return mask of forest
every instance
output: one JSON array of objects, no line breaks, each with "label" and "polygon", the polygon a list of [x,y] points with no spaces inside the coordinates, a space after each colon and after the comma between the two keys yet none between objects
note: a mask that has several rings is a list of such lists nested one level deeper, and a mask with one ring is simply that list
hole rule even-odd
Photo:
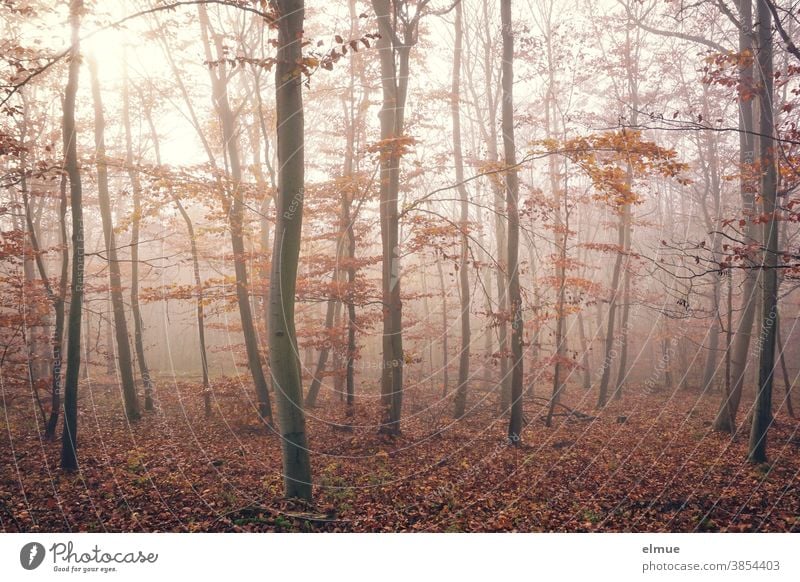
[{"label": "forest", "polygon": [[150,0],[6,0],[0,3],[0,518],[0,532],[786,532],[800,531],[800,423],[792,399],[800,374],[800,2],[795,0]]}]

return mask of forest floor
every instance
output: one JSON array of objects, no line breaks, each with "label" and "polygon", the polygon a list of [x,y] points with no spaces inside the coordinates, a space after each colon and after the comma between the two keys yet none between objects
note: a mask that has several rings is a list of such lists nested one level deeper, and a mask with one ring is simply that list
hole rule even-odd
[{"label": "forest floor", "polygon": [[506,419],[496,414],[495,394],[472,394],[469,416],[456,423],[450,417],[451,402],[433,400],[410,388],[406,393],[402,436],[392,439],[376,435],[377,401],[365,396],[358,400],[352,428],[346,426],[341,402],[331,399],[309,412],[308,428],[315,485],[315,504],[307,506],[281,498],[280,438],[257,424],[248,384],[228,380],[216,383],[214,417],[204,419],[199,385],[186,381],[163,381],[158,388],[159,409],[132,425],[124,419],[117,386],[96,380],[81,385],[79,424],[80,472],[65,475],[58,468],[60,441],[44,441],[41,423],[29,398],[6,401],[0,412],[0,526],[3,531],[362,531],[568,531],[745,531],[780,532],[800,530],[800,423],[780,411],[769,438],[769,464],[755,466],[745,462],[748,424],[734,439],[710,430],[719,395],[701,397],[690,391],[625,397],[600,412],[592,410],[595,396],[572,387],[563,402],[596,418],[557,416],[553,428],[544,426],[540,399],[526,403],[527,424],[520,447],[505,444]]}]

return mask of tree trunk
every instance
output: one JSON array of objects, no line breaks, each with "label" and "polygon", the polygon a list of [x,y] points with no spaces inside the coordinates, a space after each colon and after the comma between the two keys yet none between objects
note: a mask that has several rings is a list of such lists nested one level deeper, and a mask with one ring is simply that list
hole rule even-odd
[{"label": "tree trunk", "polygon": [[[51,368],[51,409],[45,425],[45,437],[50,440],[55,436],[61,403],[61,358],[65,313],[65,302],[69,260],[69,252],[66,231],[66,176],[62,174],[59,187],[60,195],[59,227],[62,249],[61,277],[57,295],[54,291],[45,266],[29,200],[26,171],[26,153],[23,149],[20,159],[22,171],[20,184],[28,234],[36,265],[48,298],[53,305],[55,314]],[[25,144],[27,133],[27,110],[26,108],[21,140]]]},{"label": "tree trunk", "polygon": [[[728,396],[723,398],[713,425],[715,429],[733,434],[736,427],[736,417],[741,398],[751,338],[757,307],[756,294],[758,274],[756,268],[745,269],[745,277],[741,288],[742,304],[741,313],[731,351],[731,390]],[[744,229],[745,240],[749,243],[758,243],[760,236],[753,220],[755,213],[754,187],[745,177],[754,164],[754,123],[753,100],[749,94],[753,87],[753,66],[745,59],[741,59],[738,73],[740,78],[740,91],[738,100],[739,114],[740,193],[746,222]],[[739,53],[753,52],[752,31],[752,0],[738,0],[740,28],[739,35]],[[751,267],[757,265],[752,261],[748,261]]]},{"label": "tree trunk", "polygon": [[463,5],[459,1],[455,8],[455,39],[452,83],[451,108],[453,131],[453,148],[456,179],[460,201],[460,216],[461,244],[459,266],[459,275],[461,311],[461,343],[459,357],[458,379],[454,404],[454,418],[461,419],[465,414],[468,389],[471,339],[470,319],[471,305],[469,275],[469,241],[468,237],[469,219],[469,205],[467,189],[464,183],[464,169],[461,130],[460,103],[460,88],[463,35]]},{"label": "tree trunk", "polygon": [[[334,327],[334,317],[338,301],[332,291],[326,303],[325,327],[326,339],[324,345],[321,347],[314,375],[305,399],[305,407],[310,408],[315,407],[317,398],[322,384],[322,376],[325,370],[331,346],[331,340]],[[334,268],[332,281],[332,285],[337,285],[339,277],[338,266]],[[339,245],[337,240],[337,258],[336,262],[338,263],[338,255]]]},{"label": "tree trunk", "polygon": [[96,62],[90,57],[89,64],[94,105],[95,137],[98,198],[101,215],[108,268],[118,362],[125,409],[128,419],[135,420],[141,416],[133,372],[133,365],[122,290],[122,281],[111,211],[105,144],[105,123]]},{"label": "tree trunk", "polygon": [[[204,413],[207,418],[212,415],[211,393],[205,336],[205,320],[202,281],[200,275],[199,257],[196,237],[192,220],[177,195],[170,191],[172,197],[186,226],[189,238],[196,298],[196,316],[199,340],[199,345],[203,390]],[[156,158],[156,164],[161,167],[161,162],[159,138],[152,116],[150,108],[145,108],[145,114],[151,134]]]},{"label": "tree trunk", "polygon": [[[390,0],[372,0],[380,36],[375,46],[379,56],[382,92],[382,105],[380,113],[380,133],[382,145],[380,160],[380,215],[382,250],[383,346],[383,359],[381,385],[381,403],[382,411],[379,432],[391,435],[399,435],[402,408],[404,359],[402,333],[401,272],[399,238],[399,211],[398,206],[401,151],[404,126],[404,111],[407,93],[410,50],[414,44],[419,12],[406,27],[401,44],[397,45],[396,40],[399,33],[393,25]],[[398,54],[399,62],[394,57]]]},{"label": "tree trunk", "polygon": [[278,49],[275,75],[278,169],[277,215],[270,280],[270,309],[269,344],[270,364],[277,402],[282,443],[285,496],[310,500],[312,496],[312,482],[302,397],[302,384],[295,329],[295,289],[301,239],[304,193],[304,125],[301,72],[298,66],[302,59],[304,12],[304,0],[272,0],[278,14]]},{"label": "tree trunk", "polygon": [[75,123],[75,108],[79,77],[80,59],[80,20],[83,7],[83,0],[72,0],[70,4],[71,44],[68,77],[63,105],[63,132],[65,168],[70,181],[70,202],[72,221],[72,238],[73,258],[70,289],[71,293],[67,335],[68,339],[67,366],[65,377],[64,404],[64,422],[62,439],[61,468],[68,471],[77,470],[78,466],[77,449],[77,411],[78,383],[81,362],[80,343],[83,294],[84,248],[84,235],[82,205],[82,192],[77,153],[77,133]]},{"label": "tree trunk", "polygon": [[591,372],[590,355],[589,351],[590,347],[587,341],[585,329],[585,324],[582,309],[578,313],[578,327],[580,342],[582,353],[582,363],[583,371],[582,375],[584,391],[588,392],[591,388]]},{"label": "tree trunk", "polygon": [[[269,425],[273,422],[271,405],[266,378],[263,371],[257,336],[250,303],[247,267],[245,260],[244,230],[244,192],[241,187],[242,181],[242,171],[239,154],[235,115],[230,107],[227,90],[227,69],[224,60],[219,63],[217,74],[211,67],[209,71],[214,93],[214,103],[221,122],[223,138],[230,167],[231,178],[233,182],[229,202],[228,215],[236,281],[236,293],[247,357],[248,365],[255,387],[258,404],[258,412],[262,421]],[[205,5],[199,4],[198,9],[207,60],[212,61],[209,36],[210,26]],[[214,42],[217,59],[224,59],[224,49],[220,35],[214,34]]]},{"label": "tree trunk", "polygon": [[449,385],[449,371],[448,320],[448,314],[447,289],[442,264],[441,254],[437,252],[436,263],[440,286],[440,295],[442,302],[442,332],[441,336],[442,348],[442,356],[441,365],[442,377],[443,395],[447,396]]},{"label": "tree trunk", "polygon": [[65,305],[68,280],[69,258],[69,245],[67,237],[66,221],[67,203],[66,188],[67,180],[66,176],[62,174],[60,185],[59,227],[62,247],[61,270],[58,294],[54,300],[55,322],[53,337],[52,386],[52,400],[50,414],[46,428],[45,435],[48,439],[54,438],[61,406],[61,378],[62,356],[65,316]]},{"label": "tree trunk", "polygon": [[778,222],[775,216],[776,208],[777,172],[772,135],[774,131],[773,106],[773,56],[771,30],[772,16],[765,0],[757,0],[757,31],[758,45],[757,60],[761,76],[758,99],[760,116],[759,133],[760,180],[762,211],[766,219],[763,226],[765,248],[763,257],[762,318],[759,351],[758,390],[754,407],[749,443],[748,460],[753,463],[762,463],[767,461],[767,434],[772,421],[772,393],[775,364],[776,333],[778,313],[777,261],[778,257]]},{"label": "tree trunk", "polygon": [[598,397],[597,408],[604,408],[608,401],[608,389],[611,367],[617,353],[616,349],[615,330],[617,303],[617,298],[622,267],[623,253],[626,237],[626,220],[624,214],[630,211],[626,203],[619,216],[618,235],[618,242],[619,250],[616,257],[612,276],[611,289],[612,294],[609,303],[608,316],[601,377]]},{"label": "tree trunk", "polygon": [[131,242],[131,285],[130,294],[131,308],[134,326],[134,347],[144,390],[145,410],[153,410],[153,385],[145,355],[143,335],[143,323],[139,299],[139,249],[140,227],[142,210],[141,203],[141,185],[138,174],[134,167],[132,140],[130,120],[130,101],[127,60],[123,65],[124,70],[123,93],[123,111],[122,115],[125,132],[126,153],[125,162],[132,190],[133,210]]},{"label": "tree trunk", "polygon": [[[564,354],[564,330],[565,316],[564,311],[566,288],[566,269],[568,230],[564,215],[568,210],[566,204],[567,183],[565,171],[563,192],[564,198],[562,204],[561,189],[555,156],[548,156],[548,170],[555,221],[553,230],[555,245],[553,257],[555,279],[558,286],[555,309],[556,325],[552,391],[545,423],[547,427],[551,427],[554,411],[564,387],[562,376],[562,361]],[[557,89],[553,71],[552,44],[550,34],[547,41],[548,70],[549,74],[548,94],[545,103],[545,128],[548,139],[552,139],[556,131],[556,116],[555,97]]]},{"label": "tree trunk", "polygon": [[501,18],[503,46],[502,77],[502,130],[506,172],[505,178],[506,192],[506,204],[508,220],[508,245],[507,258],[509,307],[511,311],[511,341],[512,363],[511,394],[511,412],[509,421],[508,438],[512,444],[518,444],[521,438],[523,415],[522,387],[523,377],[523,319],[518,267],[519,233],[519,217],[518,200],[519,190],[514,132],[513,77],[513,62],[514,54],[511,12],[511,0],[501,0]]},{"label": "tree trunk", "polygon": [[791,418],[796,418],[793,406],[791,394],[792,384],[789,376],[785,358],[785,351],[781,333],[780,319],[779,316],[776,320],[776,325],[777,343],[783,379],[785,388],[787,412]]}]

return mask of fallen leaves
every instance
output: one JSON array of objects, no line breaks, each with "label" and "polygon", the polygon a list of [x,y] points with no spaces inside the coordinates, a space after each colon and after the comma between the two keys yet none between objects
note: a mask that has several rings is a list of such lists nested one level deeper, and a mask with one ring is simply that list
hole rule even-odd
[{"label": "fallen leaves", "polygon": [[235,380],[219,382],[213,419],[205,420],[199,386],[193,382],[160,383],[159,410],[134,424],[126,423],[117,389],[102,384],[82,385],[80,449],[81,470],[72,476],[57,469],[60,443],[42,440],[34,408],[19,401],[7,409],[0,439],[0,523],[5,531],[654,531],[789,531],[799,526],[800,504],[798,422],[780,414],[770,436],[770,465],[752,466],[745,461],[746,439],[710,431],[717,400],[684,391],[672,395],[628,396],[599,413],[588,410],[580,390],[572,388],[563,402],[598,415],[585,423],[566,416],[548,430],[539,420],[544,405],[540,398],[526,403],[526,418],[535,419],[525,428],[522,447],[509,447],[504,439],[506,419],[497,416],[494,395],[475,387],[472,412],[458,424],[449,419],[450,403],[428,399],[421,391],[409,390],[402,436],[389,440],[376,435],[377,401],[364,394],[357,404],[352,433],[335,430],[345,411],[337,400],[322,401],[308,419],[315,487],[314,506],[283,499],[279,437],[256,424],[244,390],[233,390]]}]

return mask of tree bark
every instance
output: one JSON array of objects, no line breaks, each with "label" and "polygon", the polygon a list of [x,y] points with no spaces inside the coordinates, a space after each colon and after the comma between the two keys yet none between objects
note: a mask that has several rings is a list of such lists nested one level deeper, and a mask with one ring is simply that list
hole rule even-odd
[{"label": "tree bark", "polygon": [[[741,399],[752,332],[757,308],[756,293],[758,274],[756,268],[745,269],[745,276],[742,286],[742,308],[731,350],[731,386],[730,394],[723,398],[713,425],[714,429],[734,434],[736,427],[736,417]],[[753,101],[750,94],[754,87],[753,68],[746,59],[741,59],[739,67],[740,88],[738,101],[739,111],[739,136],[740,194],[746,222],[744,229],[744,235],[747,242],[757,244],[760,238],[757,227],[753,221],[755,210],[754,188],[745,177],[754,162],[754,122]],[[752,25],[752,0],[738,0],[740,29],[739,34],[739,53],[753,52]],[[750,260],[750,266],[756,265]]]},{"label": "tree bark", "polygon": [[518,444],[521,438],[523,415],[522,387],[523,379],[523,326],[522,307],[518,267],[519,233],[519,211],[518,206],[519,186],[516,165],[516,154],[514,130],[513,77],[514,49],[511,10],[511,0],[501,0],[501,18],[503,46],[502,56],[502,130],[506,172],[505,176],[506,194],[506,205],[508,220],[508,248],[507,252],[508,264],[508,291],[512,322],[511,344],[512,362],[511,393],[511,412],[509,421],[508,438],[512,444]]},{"label": "tree bark", "polygon": [[461,243],[459,265],[461,340],[457,384],[454,405],[454,418],[461,419],[465,413],[468,390],[471,337],[470,321],[471,303],[469,277],[469,241],[468,237],[469,219],[469,203],[467,190],[464,184],[464,167],[462,146],[460,104],[460,90],[463,36],[463,9],[462,2],[458,2],[455,8],[455,38],[451,96],[451,108],[453,132],[453,149],[456,181],[460,200],[460,217]]},{"label": "tree bark", "polygon": [[272,0],[278,14],[278,49],[275,75],[278,172],[277,214],[270,281],[270,364],[277,402],[282,443],[285,496],[310,500],[312,495],[312,482],[302,397],[302,383],[295,328],[295,289],[301,239],[304,193],[304,125],[301,69],[304,15],[304,0]]},{"label": "tree bark", "polygon": [[78,466],[77,449],[77,408],[78,388],[81,360],[80,346],[83,293],[84,245],[84,235],[82,205],[82,192],[77,153],[77,134],[75,122],[75,106],[79,79],[80,57],[80,26],[83,0],[70,0],[71,45],[68,77],[63,105],[63,132],[65,168],[70,181],[70,206],[72,221],[72,239],[73,257],[70,289],[71,293],[67,335],[68,340],[67,361],[64,396],[64,421],[62,439],[61,468],[68,471],[77,470]]},{"label": "tree bark", "polygon": [[442,332],[441,336],[442,350],[441,370],[442,372],[442,385],[443,397],[447,396],[449,385],[449,371],[448,316],[447,288],[443,271],[441,253],[437,252],[436,261],[437,272],[439,279],[440,296],[442,303],[441,309],[442,311]]},{"label": "tree bark", "polygon": [[[418,5],[416,14],[400,33],[392,21],[392,2],[388,0],[372,0],[380,35],[375,47],[379,56],[382,93],[382,106],[379,116],[382,147],[380,162],[380,216],[382,247],[383,355],[381,385],[381,416],[379,432],[390,435],[399,435],[402,408],[404,359],[402,331],[401,268],[400,262],[398,201],[400,184],[400,165],[406,101],[408,85],[410,51],[416,40],[416,31],[422,7]],[[397,35],[402,34],[402,41]]]},{"label": "tree bark", "polygon": [[67,237],[66,221],[67,203],[66,189],[67,179],[63,173],[60,182],[59,228],[62,248],[61,270],[58,293],[54,300],[55,320],[53,337],[52,386],[52,400],[50,414],[44,435],[50,439],[55,436],[61,405],[61,378],[62,356],[65,316],[65,306],[68,281],[69,259],[69,245]]},{"label": "tree bark", "polygon": [[757,60],[761,76],[758,101],[760,114],[759,133],[760,180],[762,209],[765,220],[763,226],[765,248],[763,259],[763,285],[761,295],[762,319],[759,349],[758,388],[753,414],[749,443],[748,460],[753,463],[762,463],[767,461],[767,435],[772,422],[772,391],[775,366],[778,308],[777,262],[778,258],[778,223],[776,219],[777,169],[774,151],[773,84],[772,16],[765,0],[757,0],[757,33],[758,45]]}]

